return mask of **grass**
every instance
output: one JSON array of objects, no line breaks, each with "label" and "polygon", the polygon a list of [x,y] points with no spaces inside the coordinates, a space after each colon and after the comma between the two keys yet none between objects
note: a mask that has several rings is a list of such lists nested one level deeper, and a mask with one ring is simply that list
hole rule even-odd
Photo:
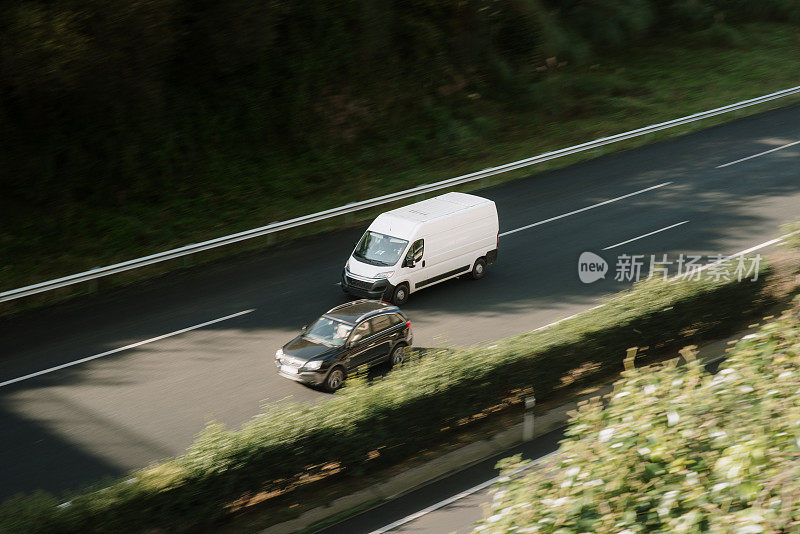
[{"label": "grass", "polygon": [[[742,27],[735,42],[719,47],[703,32],[649,42],[628,52],[599,58],[593,65],[559,65],[545,79],[523,95],[504,103],[484,101],[478,94],[442,114],[440,134],[433,140],[417,134],[414,125],[398,123],[397,135],[382,135],[336,154],[323,150],[297,157],[267,153],[257,146],[207,152],[197,179],[203,191],[164,190],[147,202],[123,203],[121,208],[65,202],[39,214],[7,202],[11,209],[0,232],[0,291],[7,290],[309,213],[486,168],[566,146],[783,89],[800,83],[800,28],[784,24],[760,23]],[[610,146],[605,150],[620,150],[798,101],[791,98],[647,137]],[[112,283],[125,283],[185,266],[185,262],[170,263],[113,277]],[[268,239],[259,239],[201,255],[192,261],[202,261],[266,246]],[[278,237],[283,240],[359,221],[359,215],[298,229]],[[514,179],[544,169],[540,167],[509,173],[493,178],[489,184]],[[550,162],[550,169],[597,155],[595,151]],[[57,298],[72,295],[74,289],[68,288],[52,295]],[[0,311],[17,310],[19,306],[6,304]],[[361,213],[367,219],[383,208]],[[461,188],[467,190],[485,186],[486,182]]]}]

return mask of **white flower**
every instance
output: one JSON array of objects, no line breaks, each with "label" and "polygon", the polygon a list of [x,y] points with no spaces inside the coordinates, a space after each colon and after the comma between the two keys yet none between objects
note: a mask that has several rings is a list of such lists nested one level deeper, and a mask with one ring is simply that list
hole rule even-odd
[{"label": "white flower", "polygon": [[678,423],[680,419],[679,415],[675,412],[671,412],[667,413],[667,418],[668,426],[673,426]]},{"label": "white flower", "polygon": [[654,385],[650,384],[647,384],[643,389],[644,393],[648,395],[651,395],[655,393],[656,389]]},{"label": "white flower", "polygon": [[644,448],[640,448],[636,451],[641,455],[644,456],[649,455],[651,451],[649,448],[645,447]]},{"label": "white flower", "polygon": [[581,468],[577,467],[573,467],[569,469],[565,472],[565,473],[567,477],[573,477],[579,473]]},{"label": "white flower", "polygon": [[614,398],[619,398],[627,396],[630,394],[630,391],[621,391],[621,392],[615,395],[614,394]]},{"label": "white flower", "polygon": [[754,389],[750,386],[742,386],[744,387],[740,387],[739,390],[742,393],[748,393],[753,391]]},{"label": "white flower", "polygon": [[605,442],[609,440],[613,436],[614,432],[614,428],[608,428],[601,430],[598,435],[598,438],[600,442]]}]

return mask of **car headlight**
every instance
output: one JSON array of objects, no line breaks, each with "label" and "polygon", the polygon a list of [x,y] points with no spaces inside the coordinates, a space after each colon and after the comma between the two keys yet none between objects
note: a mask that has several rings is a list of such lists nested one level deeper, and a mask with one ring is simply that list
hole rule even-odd
[{"label": "car headlight", "polygon": [[313,360],[306,362],[306,363],[303,367],[308,370],[318,370],[321,366],[323,362],[321,361],[323,360]]},{"label": "car headlight", "polygon": [[376,274],[374,278],[379,279],[384,279],[389,278],[394,275],[394,271],[386,271],[388,272],[384,272]]},{"label": "car headlight", "polygon": [[278,349],[275,354],[275,358],[278,359],[282,358],[284,355],[282,348],[280,349]]}]

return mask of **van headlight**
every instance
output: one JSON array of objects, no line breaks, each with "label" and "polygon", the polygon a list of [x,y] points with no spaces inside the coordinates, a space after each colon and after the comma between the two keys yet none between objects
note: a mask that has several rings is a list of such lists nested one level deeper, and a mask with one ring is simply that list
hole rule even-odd
[{"label": "van headlight", "polygon": [[394,271],[389,271],[385,272],[379,273],[374,276],[375,279],[386,279],[391,277],[394,273]]},{"label": "van headlight", "polygon": [[284,356],[284,352],[283,352],[282,348],[281,348],[277,350],[275,354],[275,358],[279,360],[280,359]]},{"label": "van headlight", "polygon": [[306,362],[306,363],[303,367],[308,370],[318,370],[321,366],[323,362],[321,361],[323,360],[313,360]]}]

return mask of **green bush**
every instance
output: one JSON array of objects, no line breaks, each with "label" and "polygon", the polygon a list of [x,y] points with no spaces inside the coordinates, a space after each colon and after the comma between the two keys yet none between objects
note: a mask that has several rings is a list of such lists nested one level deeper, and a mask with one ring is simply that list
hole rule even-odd
[{"label": "green bush", "polygon": [[[617,383],[605,409],[599,399],[582,406],[572,420],[555,461],[532,470],[526,477],[501,483],[489,516],[476,530],[487,532],[595,532],[599,533],[678,532],[797,532],[800,528],[800,398],[797,379],[800,372],[800,313],[796,309],[742,338],[716,375],[707,375],[697,361],[678,368],[625,372],[625,378]],[[505,467],[517,467],[516,461],[505,461]]]},{"label": "green bush", "polygon": [[[225,517],[234,501],[260,492],[288,487],[299,474],[317,471],[323,466],[366,469],[413,454],[445,437],[444,429],[458,426],[460,421],[507,400],[514,393],[532,388],[539,399],[545,399],[562,384],[562,378],[576,368],[590,368],[593,374],[619,369],[626,349],[632,345],[670,348],[731,331],[764,303],[760,295],[770,269],[763,265],[757,283],[706,279],[674,283],[657,280],[646,281],[610,300],[604,306],[548,328],[499,341],[493,345],[450,351],[412,363],[371,384],[355,381],[328,402],[320,404],[276,403],[234,432],[215,425],[209,426],[183,456],[167,464],[136,473],[134,482],[116,484],[105,490],[76,496],[66,509],[27,507],[24,516],[26,523],[45,525],[39,530],[65,532],[121,530],[135,531],[158,527],[180,530],[199,525],[209,526]],[[24,500],[16,500],[0,508],[0,530],[16,530]]]}]

